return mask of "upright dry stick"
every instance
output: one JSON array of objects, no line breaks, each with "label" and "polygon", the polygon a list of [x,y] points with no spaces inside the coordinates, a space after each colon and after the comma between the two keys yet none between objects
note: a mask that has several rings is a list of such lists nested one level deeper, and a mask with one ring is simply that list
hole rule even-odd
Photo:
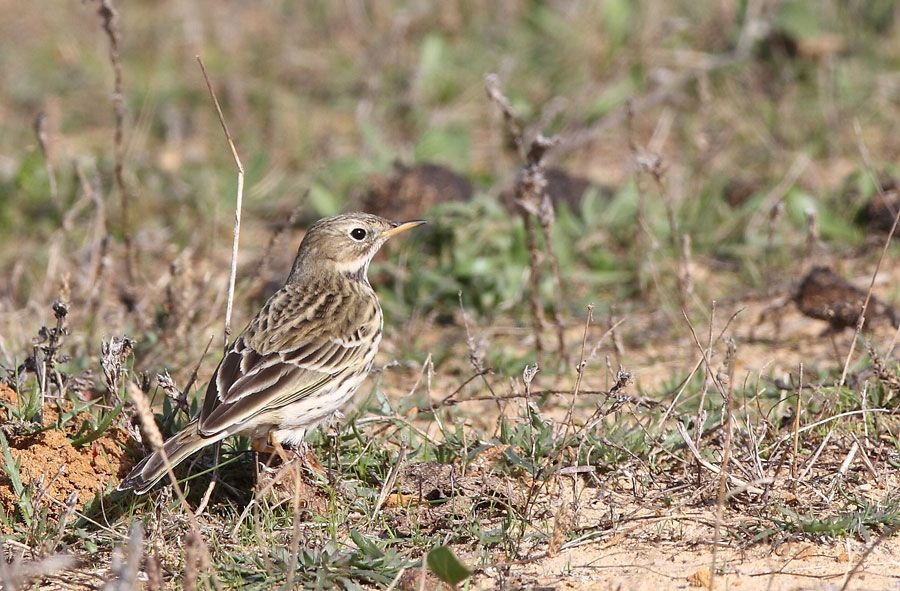
[{"label": "upright dry stick", "polygon": [[[838,390],[842,388],[845,382],[856,344],[865,322],[865,316],[873,293],[874,285],[888,251],[890,244],[900,222],[900,209],[898,209],[891,228],[887,236],[872,276],[860,314],[854,336],[844,364],[839,384]],[[860,150],[866,165],[867,172],[875,182],[876,187],[884,199],[883,190],[880,183],[873,173],[867,150],[862,140],[860,127],[858,121],[854,121],[854,129],[857,135]]]},{"label": "upright dry stick", "polygon": [[579,362],[576,368],[576,379],[572,393],[572,398],[565,420],[565,429],[564,440],[568,435],[572,422],[577,399],[579,393],[587,363],[585,358],[587,338],[592,320],[594,305],[590,303],[587,308],[587,314],[584,329]]},{"label": "upright dry stick", "polygon": [[541,254],[539,250],[534,220],[536,218],[544,239],[546,252],[549,259],[555,288],[553,318],[557,336],[558,353],[562,358],[566,358],[564,326],[561,315],[562,305],[562,284],[558,260],[552,241],[551,231],[554,217],[553,206],[546,192],[545,157],[549,149],[558,144],[558,138],[550,138],[538,133],[528,142],[523,123],[513,110],[508,98],[501,92],[498,75],[489,73],[485,78],[485,88],[489,98],[497,105],[503,115],[506,131],[513,140],[525,162],[515,186],[515,200],[525,228],[527,249],[529,253],[531,283],[529,295],[538,360],[542,358],[544,348],[541,334],[546,324],[539,292]]},{"label": "upright dry stick", "polygon": [[224,324],[224,347],[228,347],[228,340],[231,333],[231,321],[235,283],[236,277],[240,230],[244,179],[244,170],[233,140],[228,128],[218,100],[209,78],[202,58],[198,55],[196,57],[207,85],[209,93],[216,109],[219,120],[230,148],[237,171],[237,191],[230,272]]},{"label": "upright dry stick", "polygon": [[736,354],[734,342],[729,339],[728,370],[728,387],[725,400],[725,418],[724,423],[725,437],[721,470],[719,477],[716,513],[714,529],[714,544],[712,550],[709,586],[710,591],[714,590],[714,583],[716,574],[717,552],[720,539],[722,522],[724,517],[724,507],[726,499],[727,486],[733,441],[734,384],[734,373],[736,361]]},{"label": "upright dry stick", "polygon": [[59,206],[59,198],[56,177],[51,156],[50,138],[47,128],[47,121],[48,117],[45,111],[41,111],[36,117],[34,121],[34,129],[39,148],[43,157],[45,169],[48,179],[49,188],[52,200]]},{"label": "upright dry stick", "polygon": [[799,438],[800,420],[801,402],[803,387],[803,363],[801,362],[799,366],[799,381],[797,393],[797,399],[795,409],[795,415],[793,425],[793,449],[791,471],[791,476],[793,480],[793,486],[796,487],[797,482],[796,475],[799,446]]},{"label": "upright dry stick", "polygon": [[532,217],[526,212],[521,212],[525,229],[525,235],[526,247],[529,254],[530,274],[529,301],[532,318],[532,327],[535,340],[536,357],[539,363],[543,362],[544,347],[542,334],[546,324],[546,320],[539,296],[540,276],[540,255],[534,230]]},{"label": "upright dry stick", "polygon": [[[231,333],[231,320],[237,267],[244,181],[244,169],[233,140],[228,128],[222,111],[201,56],[197,55],[196,57],[230,149],[237,169],[237,189],[230,270],[223,333],[223,348],[227,351],[229,338]],[[217,471],[216,469],[197,511],[198,516],[205,509],[217,481]],[[214,445],[215,463],[218,467],[221,441]]]},{"label": "upright dry stick", "polygon": [[114,173],[116,186],[120,196],[121,208],[121,229],[126,252],[126,272],[130,285],[134,282],[133,250],[131,241],[129,216],[130,200],[130,192],[124,178],[124,163],[125,155],[124,132],[126,111],[124,93],[124,85],[120,54],[120,36],[118,24],[119,15],[110,0],[100,0],[98,13],[102,21],[102,26],[109,40],[109,55],[114,75],[114,86],[113,101],[115,116],[114,149],[115,164]]}]

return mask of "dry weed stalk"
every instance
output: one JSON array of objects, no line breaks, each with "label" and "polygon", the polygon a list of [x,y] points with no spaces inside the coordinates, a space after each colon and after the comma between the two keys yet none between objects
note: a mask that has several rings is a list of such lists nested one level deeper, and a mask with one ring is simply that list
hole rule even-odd
[{"label": "dry weed stalk", "polygon": [[169,373],[167,369],[163,373],[157,374],[157,383],[164,393],[170,400],[176,409],[179,410],[187,415],[190,412],[186,392],[179,389],[174,380]]},{"label": "dry weed stalk", "polygon": [[[698,412],[695,423],[695,429],[694,438],[699,446],[703,435],[703,430],[707,417],[707,413],[705,406],[710,384],[711,368],[707,367],[707,371],[704,374],[704,380],[698,405]],[[705,358],[707,363],[712,359],[713,353],[713,338],[714,326],[716,315],[717,302],[714,299],[711,304],[710,312],[709,331]]]},{"label": "dry weed stalk", "polygon": [[59,204],[58,185],[51,155],[50,136],[47,129],[47,121],[48,117],[46,111],[41,111],[36,116],[34,122],[34,129],[39,148],[44,160],[45,171],[47,175],[49,188],[51,197],[55,203]]},{"label": "dry weed stalk", "polygon": [[[229,277],[223,333],[223,348],[227,350],[231,331],[231,322],[237,269],[244,183],[244,169],[231,134],[229,130],[220,105],[201,56],[197,55],[196,59],[199,65],[215,108],[237,170],[237,185],[231,259]],[[216,484],[218,475],[216,470],[197,511],[199,515],[205,508]],[[214,446],[217,466],[222,442],[217,442]]]},{"label": "dry weed stalk", "polygon": [[573,389],[571,402],[568,409],[565,420],[565,433],[564,437],[568,435],[569,431],[573,426],[574,411],[583,379],[585,369],[587,365],[586,356],[586,347],[588,335],[593,316],[593,311],[594,307],[591,303],[587,308],[587,314],[584,328],[579,361],[576,367],[576,380]]},{"label": "dry weed stalk", "polygon": [[[900,222],[900,209],[898,209],[891,228],[886,238],[870,282],[859,317],[855,333],[850,346],[843,368],[839,384],[836,389],[840,390],[846,382],[846,378],[856,345],[866,320],[865,316],[871,299],[875,283],[895,233]],[[873,181],[882,199],[886,199],[883,189],[874,172],[868,152],[862,137],[862,132],[859,122],[855,119],[854,128],[858,142],[859,148],[865,164],[865,168],[867,173]]]},{"label": "dry weed stalk", "polygon": [[797,398],[795,408],[795,414],[793,424],[793,449],[791,469],[791,475],[794,487],[796,487],[797,464],[799,453],[799,440],[800,418],[804,374],[803,369],[804,368],[802,361],[799,366],[799,381],[797,391]]},{"label": "dry weed stalk", "polygon": [[232,251],[224,327],[224,347],[227,348],[231,330],[231,321],[237,266],[244,182],[244,169],[226,122],[220,105],[202,59],[198,54],[196,58],[200,67],[227,141],[237,170],[237,188],[233,234]]},{"label": "dry weed stalk", "polygon": [[66,555],[54,555],[34,561],[22,561],[14,558],[10,562],[5,557],[0,563],[0,588],[9,590],[26,588],[30,582],[44,578],[75,567],[78,562],[76,556]]},{"label": "dry weed stalk", "polygon": [[553,304],[553,322],[556,330],[558,354],[562,359],[566,359],[564,327],[561,314],[563,297],[561,274],[552,236],[552,229],[555,218],[554,208],[546,189],[547,183],[544,158],[550,148],[557,144],[558,138],[545,136],[539,132],[528,139],[522,120],[515,113],[510,102],[501,90],[499,77],[494,73],[485,76],[485,86],[488,97],[496,105],[503,115],[506,132],[515,145],[524,163],[515,185],[515,201],[524,224],[530,265],[530,280],[529,298],[532,315],[537,357],[541,362],[544,351],[542,336],[546,323],[539,291],[541,280],[541,263],[542,255],[539,249],[535,225],[536,219],[541,232],[555,288],[555,298]]},{"label": "dry weed stalk", "polygon": [[143,529],[139,522],[132,525],[126,549],[118,546],[113,552],[111,566],[111,577],[103,587],[103,591],[130,591],[137,588],[137,576],[141,563],[143,543]]},{"label": "dry weed stalk", "polygon": [[145,571],[147,576],[147,580],[145,588],[148,591],[162,591],[164,587],[164,582],[161,562],[158,554],[154,552],[152,555],[147,555],[145,562]]},{"label": "dry weed stalk", "polygon": [[40,405],[37,412],[38,423],[42,421],[44,402],[49,390],[50,382],[56,386],[60,397],[64,396],[65,388],[64,379],[57,366],[68,359],[60,352],[65,338],[69,332],[66,322],[68,311],[68,306],[65,301],[65,294],[61,294],[60,299],[56,300],[52,306],[56,322],[52,329],[42,325],[32,347],[32,353],[16,371],[19,375],[22,371],[29,371],[35,374],[39,389],[40,397]]},{"label": "dry weed stalk", "polygon": [[131,240],[129,214],[131,194],[124,177],[125,144],[124,135],[126,112],[123,75],[120,53],[120,42],[119,15],[111,0],[99,0],[98,14],[103,28],[109,40],[109,56],[114,76],[114,90],[112,98],[115,116],[114,149],[115,166],[114,171],[115,183],[120,196],[121,210],[121,229],[126,252],[126,272],[130,287],[134,282],[134,254]]},{"label": "dry weed stalk", "polygon": [[128,337],[113,337],[108,341],[101,341],[101,368],[103,372],[104,383],[107,389],[108,397],[107,402],[113,405],[119,404],[122,384],[128,372],[126,363],[134,348],[134,342]]},{"label": "dry weed stalk", "polygon": [[[720,540],[727,490],[727,482],[731,460],[733,441],[734,385],[734,375],[736,360],[736,346],[733,340],[728,339],[728,350],[726,355],[727,379],[728,388],[725,396],[723,425],[725,433],[725,437],[721,470],[719,477],[714,535],[710,571],[709,591],[713,591],[716,573],[717,551]],[[716,381],[721,384],[721,378]]]},{"label": "dry weed stalk", "polygon": [[[626,105],[626,125],[629,149],[638,171],[646,173],[652,179],[658,195],[664,204],[669,230],[669,242],[674,253],[677,265],[676,277],[678,286],[679,305],[687,309],[689,296],[693,294],[694,283],[691,272],[691,239],[689,234],[680,234],[673,197],[666,176],[667,166],[660,152],[670,130],[673,117],[670,110],[664,111],[651,140],[646,148],[639,148],[635,140],[634,123],[634,113],[630,100]],[[636,229],[642,229],[649,234],[651,226],[646,221],[643,192],[640,192]]]},{"label": "dry weed stalk", "polygon": [[882,357],[870,343],[867,347],[867,352],[871,360],[876,376],[885,388],[894,392],[900,395],[900,375],[890,369],[885,363]]}]

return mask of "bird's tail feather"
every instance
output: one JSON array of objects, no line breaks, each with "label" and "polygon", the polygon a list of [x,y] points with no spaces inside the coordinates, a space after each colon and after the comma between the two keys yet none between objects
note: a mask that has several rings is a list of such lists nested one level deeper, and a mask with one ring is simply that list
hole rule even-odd
[{"label": "bird's tail feather", "polygon": [[198,429],[198,423],[195,419],[181,431],[166,441],[163,446],[165,454],[165,461],[159,451],[154,451],[135,466],[125,479],[120,484],[117,490],[124,490],[133,489],[138,495],[146,492],[165,476],[167,471],[167,464],[174,468],[192,454],[202,448],[224,438],[226,433],[209,437],[203,436]]}]

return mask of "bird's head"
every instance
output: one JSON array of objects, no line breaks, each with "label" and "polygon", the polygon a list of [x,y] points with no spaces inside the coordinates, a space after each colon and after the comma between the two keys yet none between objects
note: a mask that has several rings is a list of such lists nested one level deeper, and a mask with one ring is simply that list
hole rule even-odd
[{"label": "bird's head", "polygon": [[372,258],[387,240],[420,225],[425,224],[423,220],[403,222],[393,222],[375,215],[363,213],[349,213],[319,220],[309,228],[301,243],[288,282],[306,274],[319,274],[335,272],[364,280]]}]

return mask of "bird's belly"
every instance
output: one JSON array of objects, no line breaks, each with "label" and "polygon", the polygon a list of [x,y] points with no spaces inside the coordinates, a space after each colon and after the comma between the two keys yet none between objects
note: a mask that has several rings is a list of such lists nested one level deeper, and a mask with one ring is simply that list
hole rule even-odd
[{"label": "bird's belly", "polygon": [[331,389],[320,391],[313,395],[276,410],[271,422],[275,424],[274,437],[280,444],[293,445],[300,443],[308,432],[333,415],[351,399],[353,395],[365,378],[368,372],[364,372],[357,375],[349,377]]}]

